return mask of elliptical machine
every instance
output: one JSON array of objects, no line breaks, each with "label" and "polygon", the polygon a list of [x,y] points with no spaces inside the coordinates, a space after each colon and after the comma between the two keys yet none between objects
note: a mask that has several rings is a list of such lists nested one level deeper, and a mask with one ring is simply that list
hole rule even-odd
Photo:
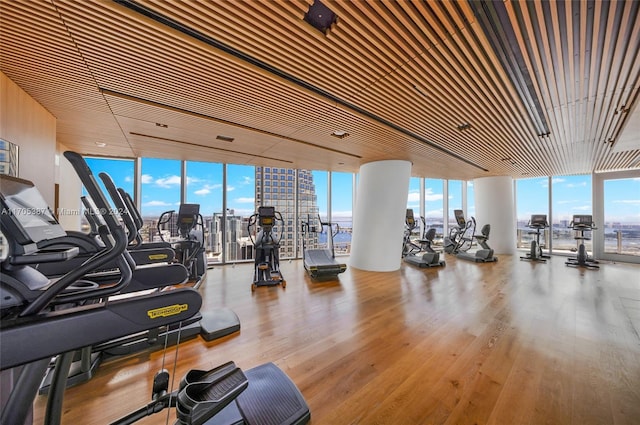
[{"label": "elliptical machine", "polygon": [[414,217],[412,209],[406,209],[405,229],[403,251],[403,260],[420,268],[444,266],[446,261],[440,259],[440,254],[434,250],[431,245],[436,233],[436,229],[432,228],[427,231],[425,220],[421,217],[424,226],[424,230],[422,238],[417,240],[418,244],[411,240],[411,235],[413,231],[419,227]]},{"label": "elliptical machine", "polygon": [[[445,239],[445,251],[454,254],[459,258],[466,260],[477,262],[494,262],[498,260],[494,255],[494,251],[487,243],[490,233],[490,224],[485,224],[482,228],[480,234],[475,234],[476,222],[474,216],[465,222],[464,215],[462,210],[454,210],[454,214],[458,225],[458,229],[452,228],[449,239]],[[474,240],[482,247],[474,251],[469,251],[474,244]],[[461,223],[465,223],[463,228]]]},{"label": "elliptical machine", "polygon": [[[253,291],[260,286],[270,286],[281,285],[285,289],[286,283],[279,269],[279,255],[280,241],[282,237],[282,231],[278,236],[274,231],[274,227],[279,223],[284,227],[284,221],[280,213],[276,211],[274,207],[270,206],[260,206],[257,213],[253,214],[249,219],[247,229],[251,240],[254,246],[255,256],[255,266],[253,282],[250,289]],[[254,238],[254,231],[257,225],[260,229]]]},{"label": "elliptical machine", "polygon": [[535,230],[527,232],[530,235],[535,235],[535,239],[531,241],[530,250],[525,256],[521,256],[520,259],[524,260],[546,262],[546,258],[550,260],[551,256],[543,253],[540,242],[541,231],[549,227],[546,214],[535,214],[531,216],[527,227]]},{"label": "elliptical machine", "polygon": [[583,267],[594,269],[599,269],[598,261],[589,256],[583,241],[591,239],[583,234],[588,231],[592,231],[597,229],[592,219],[592,215],[574,215],[572,220],[569,225],[577,234],[574,238],[578,242],[577,256],[574,258],[570,258],[564,263],[568,266]]},{"label": "elliptical machine", "polygon": [[[177,234],[179,240],[171,242],[176,254],[176,260],[185,266],[189,272],[189,279],[196,282],[200,282],[206,273],[207,265],[205,246],[205,236],[203,218],[199,212],[200,204],[181,204],[176,218]],[[170,210],[162,213],[158,220],[157,226],[158,232],[163,242],[165,242],[162,231],[164,226],[171,223],[175,210]]]}]

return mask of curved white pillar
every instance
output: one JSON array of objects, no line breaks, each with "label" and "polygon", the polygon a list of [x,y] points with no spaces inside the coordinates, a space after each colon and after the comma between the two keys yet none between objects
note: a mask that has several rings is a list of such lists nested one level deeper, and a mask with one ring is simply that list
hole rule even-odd
[{"label": "curved white pillar", "polygon": [[352,245],[349,266],[369,271],[393,271],[400,268],[405,216],[411,171],[411,163],[403,160],[388,160],[369,163],[361,166],[356,200],[353,217]]},{"label": "curved white pillar", "polygon": [[513,185],[513,180],[510,176],[482,177],[474,180],[475,205],[477,228],[476,233],[479,233],[484,224],[491,224],[491,229],[488,243],[496,254],[516,254],[516,224]]}]

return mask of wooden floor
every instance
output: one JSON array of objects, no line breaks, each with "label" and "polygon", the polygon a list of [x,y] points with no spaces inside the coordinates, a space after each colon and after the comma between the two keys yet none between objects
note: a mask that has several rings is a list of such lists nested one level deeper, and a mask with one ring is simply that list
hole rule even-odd
[{"label": "wooden floor", "polygon": [[[208,344],[199,338],[179,345],[176,380],[190,368],[208,369],[231,359],[244,369],[272,361],[284,370],[299,387],[310,406],[313,424],[640,424],[640,265],[605,264],[597,271],[565,267],[563,257],[555,257],[545,264],[529,263],[510,256],[499,256],[498,263],[474,264],[446,256],[446,268],[418,269],[406,264],[397,272],[373,273],[350,268],[335,281],[314,283],[306,276],[301,261],[283,262],[282,268],[288,287],[261,287],[253,294],[250,289],[253,264],[220,266],[209,271],[203,290],[206,308],[230,306],[240,317],[242,328],[239,334]],[[148,402],[152,377],[162,366],[162,351],[103,364],[94,380],[66,392],[63,424],[105,424]],[[175,412],[162,412],[139,423],[146,424],[174,423]],[[36,399],[36,423],[42,423],[44,396]],[[167,352],[165,368],[172,369],[176,352]]]}]

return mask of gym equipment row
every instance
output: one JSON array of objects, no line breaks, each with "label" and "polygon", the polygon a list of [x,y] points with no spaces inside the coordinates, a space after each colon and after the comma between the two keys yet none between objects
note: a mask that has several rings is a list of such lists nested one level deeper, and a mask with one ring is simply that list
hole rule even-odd
[{"label": "gym equipment row", "polygon": [[[57,356],[56,366],[47,400],[46,423],[59,423],[66,380],[76,350],[157,328],[177,325],[194,317],[203,305],[199,291],[191,287],[179,287],[170,291],[134,292],[127,297],[115,299],[110,297],[127,291],[135,265],[126,249],[129,243],[128,236],[81,156],[67,151],[64,156],[71,162],[95,206],[94,212],[101,220],[97,230],[105,247],[80,265],[57,278],[51,279],[37,270],[33,265],[68,261],[79,254],[78,247],[51,249],[38,247],[38,242],[67,236],[32,182],[7,176],[0,177],[0,228],[8,244],[8,255],[1,263],[0,292],[3,302],[0,308],[0,368],[4,379],[12,377],[10,393],[2,408],[1,423],[24,424],[52,356]],[[161,371],[154,382],[154,400],[148,405],[116,422],[120,424],[131,423],[175,405],[179,424],[247,424],[270,423],[304,424],[310,420],[309,409],[298,389],[280,369],[269,363],[244,372],[231,363],[209,371],[192,371],[187,374],[181,387],[174,392],[168,393],[168,374]],[[107,264],[116,264],[120,278],[115,282],[101,285],[89,279],[93,271],[101,269]],[[15,367],[21,367],[21,373],[12,373]]]}]

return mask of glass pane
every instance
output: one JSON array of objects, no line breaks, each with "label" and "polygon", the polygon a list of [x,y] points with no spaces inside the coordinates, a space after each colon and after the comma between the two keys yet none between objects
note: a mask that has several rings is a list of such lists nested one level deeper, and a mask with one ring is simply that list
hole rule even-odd
[{"label": "glass pane", "polygon": [[615,180],[604,180],[604,252],[620,254],[640,256],[640,178],[631,178]]},{"label": "glass pane", "polygon": [[410,178],[408,195],[406,208],[412,210],[413,212],[416,227],[413,230],[411,235],[412,239],[420,239],[424,231],[422,228],[423,227],[423,223],[421,219],[420,196],[420,178],[413,177]]},{"label": "glass pane", "polygon": [[467,215],[476,217],[475,216],[475,203],[474,186],[474,182],[472,181],[467,181]]},{"label": "glass pane", "polygon": [[[103,192],[107,194],[106,190],[98,174],[105,171],[113,180],[116,187],[124,189],[133,198],[134,185],[135,165],[133,160],[129,159],[97,158],[87,157],[85,159],[95,178]],[[87,234],[89,231],[89,224],[83,214],[81,220],[81,230]],[[107,198],[113,207],[115,207],[108,194]],[[87,195],[83,186],[82,195]]]},{"label": "glass pane", "polygon": [[[227,222],[228,226],[225,233],[226,237],[226,261],[230,262],[242,260],[253,259],[253,244],[249,238],[247,227],[249,217],[257,211],[256,194],[256,167],[252,166],[229,164],[227,167],[227,185],[226,189],[227,203]],[[252,231],[257,230],[253,227]]]},{"label": "glass pane", "polygon": [[[528,234],[533,230],[527,226],[533,214],[546,214],[548,220],[549,216],[548,177],[536,177],[538,178],[520,179],[516,180],[516,203],[517,225],[517,248],[529,248],[535,235]],[[543,249],[548,246],[548,242],[549,232],[545,230],[540,237],[540,244]]]},{"label": "glass pane", "polygon": [[114,159],[85,157],[85,159],[94,176],[98,182],[102,190],[106,193],[106,190],[98,174],[105,171],[113,180],[116,186],[123,189],[133,197],[134,185],[134,161],[129,159]]},{"label": "glass pane", "polygon": [[[314,172],[310,170],[298,170],[298,209],[299,213],[298,230],[300,229],[300,223],[304,221],[315,222],[319,213],[318,202],[316,190],[316,185],[314,179]],[[314,249],[318,248],[318,233],[313,233],[309,232],[305,235],[306,238],[305,243],[307,249]],[[325,215],[326,213],[326,172],[322,177],[324,180],[325,194],[324,198],[325,206]],[[302,241],[298,245],[298,256],[302,256]]]},{"label": "glass pane", "polygon": [[207,259],[208,263],[216,263],[222,261],[222,207],[223,193],[222,189],[223,173],[223,165],[219,163],[188,161],[186,163],[186,203],[195,203],[200,205],[200,212],[203,217],[205,232],[206,248]]},{"label": "glass pane", "polygon": [[295,206],[296,169],[285,169],[277,167],[265,167],[264,173],[260,173],[258,168],[256,168],[256,191],[262,184],[264,198],[261,203],[256,203],[265,206],[273,206],[277,212],[281,214],[284,224],[280,223],[275,229],[281,237],[279,254],[281,258],[295,258],[296,213]]},{"label": "glass pane", "polygon": [[331,172],[331,180],[332,194],[331,201],[332,213],[331,211],[332,223],[339,225],[339,232],[334,238],[334,244],[335,254],[337,255],[350,253],[352,230],[352,210],[353,188],[353,173]]},{"label": "glass pane", "polygon": [[181,182],[181,162],[177,160],[142,158],[141,173],[141,213],[144,223],[140,233],[144,242],[156,242],[164,239],[168,241],[171,236],[170,230],[162,229],[158,230],[157,224],[159,216],[164,212],[178,209],[180,204]]},{"label": "glass pane", "polygon": [[[579,214],[588,215],[592,215],[592,183],[591,175],[578,175],[576,176],[556,176],[552,178],[552,197],[553,201],[552,210],[553,217],[552,228],[552,250],[557,251],[576,252],[578,243],[574,238],[574,232],[569,226],[574,215]],[[585,246],[588,252],[592,252],[592,240],[585,240]],[[591,234],[584,234],[590,238]]]},{"label": "glass pane", "polygon": [[436,240],[441,243],[443,235],[444,211],[443,193],[444,181],[441,179],[425,179],[425,205],[424,212],[427,228],[436,228]]},{"label": "glass pane", "polygon": [[[448,220],[449,226],[456,226],[456,222],[454,212],[455,209],[462,209],[462,181],[458,180],[448,180]],[[464,218],[469,219],[469,216]]]}]

